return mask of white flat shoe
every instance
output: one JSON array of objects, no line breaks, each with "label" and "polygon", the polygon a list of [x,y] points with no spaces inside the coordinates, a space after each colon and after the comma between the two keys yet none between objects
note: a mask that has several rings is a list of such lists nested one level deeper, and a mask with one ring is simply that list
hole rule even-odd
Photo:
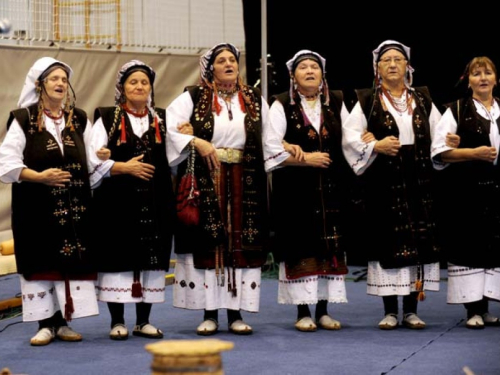
[{"label": "white flat shoe", "polygon": [[75,342],[83,340],[82,339],[82,334],[78,333],[68,326],[62,326],[57,329],[56,336],[59,339],[63,341]]},{"label": "white flat shoe", "polygon": [[500,319],[497,317],[489,313],[486,313],[482,315],[483,321],[485,326],[500,326]]},{"label": "white flat shoe", "polygon": [[253,331],[251,326],[250,326],[243,321],[241,320],[236,320],[230,325],[229,330],[231,332],[235,334],[241,335],[245,335],[252,334]]},{"label": "white flat shoe", "polygon": [[397,316],[394,314],[388,314],[379,322],[378,327],[383,330],[392,330],[397,328],[398,327],[398,323]]},{"label": "white flat shoe", "polygon": [[124,340],[128,339],[128,330],[126,326],[120,323],[115,325],[114,325],[109,334],[110,339],[115,340]]},{"label": "white flat shoe", "polygon": [[318,321],[317,325],[322,328],[328,330],[337,330],[341,329],[341,325],[340,322],[332,318],[328,315],[323,315]]},{"label": "white flat shoe", "polygon": [[483,329],[485,325],[483,319],[480,315],[475,315],[468,319],[466,323],[466,327],[470,329]]},{"label": "white flat shoe", "polygon": [[212,319],[208,319],[204,321],[197,327],[197,334],[200,335],[205,336],[209,336],[214,334],[217,333],[218,329],[218,323]]},{"label": "white flat shoe", "polygon": [[409,313],[404,315],[403,321],[403,325],[411,329],[422,329],[426,326],[425,322],[420,319],[415,313]]},{"label": "white flat shoe", "polygon": [[135,326],[133,331],[133,335],[136,336],[148,338],[163,338],[163,333],[161,330],[150,324],[145,324],[142,328],[138,325]]},{"label": "white flat shoe", "polygon": [[37,334],[30,339],[30,344],[33,346],[42,346],[47,345],[52,342],[55,338],[55,334],[53,329],[49,328],[41,328],[37,333]]},{"label": "white flat shoe", "polygon": [[311,317],[303,317],[303,318],[296,322],[294,327],[298,330],[302,332],[313,332],[317,330],[317,326],[314,322]]}]

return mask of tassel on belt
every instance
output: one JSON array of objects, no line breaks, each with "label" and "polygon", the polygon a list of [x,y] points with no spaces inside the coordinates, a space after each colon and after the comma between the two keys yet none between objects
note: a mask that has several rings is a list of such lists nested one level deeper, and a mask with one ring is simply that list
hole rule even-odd
[{"label": "tassel on belt", "polygon": [[243,150],[236,149],[230,148],[219,148],[215,150],[217,151],[216,152],[220,162],[229,163],[241,163],[243,159]]}]

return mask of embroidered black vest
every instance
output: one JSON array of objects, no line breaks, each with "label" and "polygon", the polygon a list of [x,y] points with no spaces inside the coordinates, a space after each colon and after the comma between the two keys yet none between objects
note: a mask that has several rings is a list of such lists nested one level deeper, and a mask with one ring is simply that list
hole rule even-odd
[{"label": "embroidered black vest", "polygon": [[[441,196],[444,237],[444,245],[447,260],[452,264],[478,268],[500,267],[500,166],[489,162],[478,160],[470,160],[450,164],[442,171],[437,172],[440,176],[440,186],[443,190]],[[489,134],[491,122],[478,114],[472,98],[468,97],[454,102],[447,105],[451,110],[458,125],[456,134],[460,136],[459,148],[476,148],[482,146],[491,146]],[[500,122],[498,118],[496,124],[500,129]]]},{"label": "embroidered black vest", "polygon": [[[21,126],[26,138],[24,153],[24,162],[28,168],[41,172],[49,168],[57,168],[71,172],[71,180],[65,188],[54,187],[43,184],[24,181],[12,185],[12,225],[18,273],[28,276],[32,273],[60,271],[67,275],[92,272],[94,268],[89,240],[89,223],[88,210],[91,196],[88,176],[87,161],[83,136],[87,121],[87,116],[83,110],[75,108],[73,114],[74,131],[67,127],[62,130],[63,154],[53,136],[44,128],[39,132],[37,123],[38,107],[34,105],[29,107],[12,111],[8,123],[9,128],[14,117]],[[68,113],[64,113],[65,124],[68,120]]]},{"label": "embroidered black vest", "polygon": [[[175,223],[175,199],[173,193],[170,168],[166,157],[165,140],[166,133],[164,109],[154,108],[161,120],[159,124],[160,140],[156,141],[156,130],[153,116],[149,112],[148,117],[149,129],[140,137],[134,133],[128,116],[120,106],[98,108],[95,113],[95,121],[101,116],[108,135],[108,147],[111,151],[111,160],[125,162],[140,155],[144,155],[142,162],[155,165],[154,177],[148,181],[126,174],[103,178],[101,185],[93,191],[95,245],[102,256],[99,261],[99,271],[109,272],[151,270],[169,270],[172,239]],[[122,114],[125,120],[126,142],[121,141],[121,120]]]},{"label": "embroidered black vest", "polygon": [[[245,264],[234,264],[235,267],[254,267],[261,266],[265,261],[267,255],[264,251],[269,235],[269,228],[267,208],[267,176],[265,172],[263,159],[262,140],[261,96],[258,90],[249,86],[242,86],[241,90],[245,101],[246,116],[244,120],[245,124],[246,138],[243,154],[243,171],[242,246],[246,259]],[[176,238],[176,253],[189,253],[196,252],[209,254],[208,258],[212,258],[213,252],[217,246],[222,246],[227,249],[229,245],[227,236],[222,219],[218,201],[209,171],[201,157],[197,154],[195,162],[195,173],[200,191],[200,223],[198,227],[192,228],[180,228],[179,234]],[[190,120],[195,136],[210,142],[213,136],[214,126],[214,114],[212,110],[212,102],[213,92],[211,88],[204,86],[191,86],[186,89],[190,94],[194,104],[194,110]],[[179,164],[178,176],[182,176],[186,167],[186,162]],[[211,268],[212,260],[204,264]]]},{"label": "embroidered black vest", "polygon": [[[370,226],[370,235],[373,240],[372,244],[378,251],[368,254],[370,260],[379,260],[383,268],[391,268],[428,263],[438,261],[439,250],[436,238],[436,225],[433,210],[433,181],[434,171],[430,157],[431,141],[429,119],[432,101],[426,87],[418,87],[411,92],[416,105],[413,111],[412,123],[415,140],[414,145],[404,145],[396,157],[378,154],[374,162],[363,175],[366,186],[366,205]],[[379,94],[379,90],[366,89],[356,91],[360,103],[368,122],[367,130],[380,140],[388,136],[399,137],[399,130],[394,118],[389,111],[384,111]]]},{"label": "embroidered black vest", "polygon": [[271,203],[273,223],[275,230],[275,244],[273,251],[277,260],[287,262],[287,277],[291,279],[314,274],[346,274],[347,270],[345,261],[346,204],[348,200],[349,184],[354,176],[342,153],[341,140],[341,112],[343,96],[341,91],[330,91],[330,104],[326,105],[322,96],[321,124],[319,134],[312,125],[306,124],[300,98],[296,98],[295,104],[291,105],[289,93],[285,92],[272,98],[278,100],[283,106],[287,122],[287,126],[284,140],[291,144],[297,144],[306,152],[329,152],[332,163],[328,169],[305,167],[283,167],[272,171],[272,189]]}]

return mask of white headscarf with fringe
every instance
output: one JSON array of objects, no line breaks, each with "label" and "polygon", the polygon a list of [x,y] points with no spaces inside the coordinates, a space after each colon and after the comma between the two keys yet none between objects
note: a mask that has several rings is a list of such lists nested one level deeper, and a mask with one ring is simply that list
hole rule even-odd
[{"label": "white headscarf with fringe", "polygon": [[66,70],[68,74],[68,80],[72,77],[73,71],[70,66],[63,62],[55,59],[51,57],[44,57],[37,60],[30,69],[26,77],[25,81],[18,103],[18,108],[24,108],[34,104],[38,103],[39,99],[39,95],[36,91],[36,83],[46,70],[50,68],[52,65],[57,64],[62,66],[62,68]]},{"label": "white headscarf with fringe", "polygon": [[233,53],[236,59],[239,64],[240,52],[233,44],[227,43],[219,43],[214,46],[210,49],[204,54],[200,58],[200,82],[203,83],[203,82],[211,86],[213,79],[213,66],[214,60],[220,51],[224,50],[228,50]]},{"label": "white headscarf with fringe", "polygon": [[410,48],[403,44],[397,41],[393,40],[386,40],[380,44],[376,49],[372,51],[373,57],[373,67],[375,76],[377,81],[381,83],[382,79],[379,74],[378,69],[378,63],[380,58],[383,54],[391,49],[399,50],[405,57],[407,61],[405,79],[405,85],[407,88],[411,88],[413,81],[413,74],[414,70],[410,63]]},{"label": "white headscarf with fringe", "polygon": [[296,88],[294,81],[294,69],[301,60],[309,58],[316,60],[321,64],[322,72],[322,81],[318,89],[321,92],[325,95],[325,104],[328,105],[329,103],[329,96],[328,87],[326,79],[326,59],[316,52],[309,50],[304,49],[296,53],[291,59],[287,61],[286,65],[288,69],[290,77],[290,90],[289,88],[291,104],[295,104],[293,92]]},{"label": "white headscarf with fringe", "polygon": [[126,79],[131,73],[138,70],[142,71],[147,74],[150,80],[151,90],[150,94],[148,98],[147,106],[151,109],[151,105],[154,97],[154,83],[156,74],[154,70],[149,66],[143,62],[139,60],[131,60],[123,65],[117,73],[116,79],[115,92],[115,105],[120,105],[120,100],[123,94],[123,86]]}]

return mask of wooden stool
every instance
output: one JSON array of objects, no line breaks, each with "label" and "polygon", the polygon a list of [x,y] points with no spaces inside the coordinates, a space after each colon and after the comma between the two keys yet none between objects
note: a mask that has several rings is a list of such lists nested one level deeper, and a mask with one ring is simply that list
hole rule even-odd
[{"label": "wooden stool", "polygon": [[145,347],[147,351],[153,354],[153,359],[151,367],[152,375],[161,375],[165,374],[172,375],[224,375],[220,351],[230,350],[234,347],[234,343],[215,339],[203,339],[201,340],[168,340],[146,345]]}]

